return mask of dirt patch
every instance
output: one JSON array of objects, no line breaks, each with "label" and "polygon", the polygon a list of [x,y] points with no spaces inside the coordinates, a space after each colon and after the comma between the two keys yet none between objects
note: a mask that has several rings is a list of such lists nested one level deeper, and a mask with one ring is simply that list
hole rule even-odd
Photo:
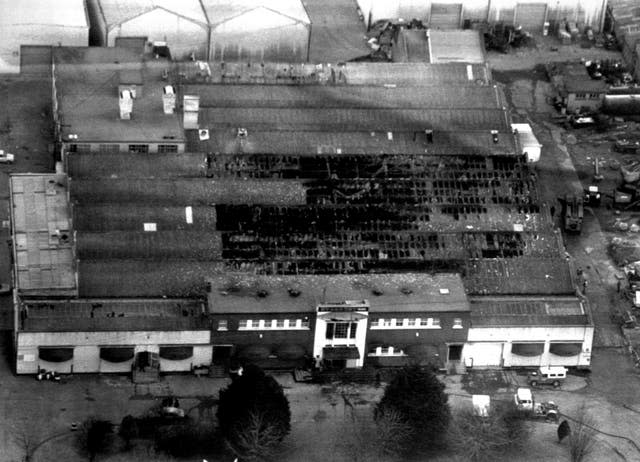
[{"label": "dirt patch", "polygon": [[509,388],[510,384],[502,371],[494,370],[487,370],[485,371],[471,371],[464,375],[462,381],[462,386],[464,390],[471,394],[492,394],[504,391]]}]

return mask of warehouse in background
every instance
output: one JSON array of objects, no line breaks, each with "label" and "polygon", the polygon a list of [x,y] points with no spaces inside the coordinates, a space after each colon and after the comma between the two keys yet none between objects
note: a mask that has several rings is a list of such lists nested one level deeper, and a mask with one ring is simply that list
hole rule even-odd
[{"label": "warehouse in background", "polygon": [[[87,46],[89,41],[89,24],[83,0],[67,0],[60,2],[53,9],[51,2],[43,0],[25,0],[18,2],[7,0],[0,0],[0,73],[18,73],[23,69],[27,72],[31,66],[37,69],[43,68],[42,64],[51,64],[51,46]],[[49,69],[46,65],[44,70]]]},{"label": "warehouse in background", "polygon": [[203,0],[203,4],[210,26],[209,61],[241,61],[256,62],[271,61],[304,62],[308,61],[311,29],[311,22],[303,4],[298,0],[280,1],[274,4],[263,0],[239,0],[231,2],[227,0]]}]

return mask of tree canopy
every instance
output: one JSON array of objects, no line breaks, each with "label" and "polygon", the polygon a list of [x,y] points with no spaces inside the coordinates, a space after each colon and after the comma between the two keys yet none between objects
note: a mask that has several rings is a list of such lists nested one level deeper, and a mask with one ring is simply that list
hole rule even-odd
[{"label": "tree canopy", "polygon": [[284,394],[282,387],[274,378],[266,374],[258,367],[249,365],[245,367],[241,375],[237,376],[228,387],[220,391],[217,415],[220,430],[233,452],[246,459],[255,459],[265,456],[289,433],[291,416],[288,400]]},{"label": "tree canopy", "polygon": [[384,419],[391,413],[398,419],[406,424],[408,431],[403,437],[406,442],[402,446],[405,451],[422,450],[438,448],[444,444],[447,430],[450,419],[450,410],[448,402],[448,397],[444,392],[445,386],[438,379],[431,369],[423,369],[417,366],[412,366],[400,370],[386,387],[384,394],[375,411],[375,417],[377,421]]}]

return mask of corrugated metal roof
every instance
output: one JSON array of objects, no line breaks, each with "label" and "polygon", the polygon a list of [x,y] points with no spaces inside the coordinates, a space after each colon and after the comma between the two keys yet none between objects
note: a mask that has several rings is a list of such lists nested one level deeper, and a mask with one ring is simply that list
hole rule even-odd
[{"label": "corrugated metal roof", "polygon": [[395,131],[412,131],[430,129],[443,131],[472,130],[495,130],[510,133],[507,110],[494,109],[345,109],[331,108],[327,109],[317,108],[302,109],[276,108],[261,108],[260,110],[244,108],[200,108],[200,125],[218,127],[243,127],[248,129],[275,130],[292,130],[297,129],[327,131],[367,131],[372,130]]},{"label": "corrugated metal roof", "polygon": [[307,24],[311,23],[308,14],[300,0],[279,0],[275,1],[263,0],[202,0],[201,2],[208,17],[210,25],[214,27],[227,21],[234,19],[257,9],[266,9],[294,20]]},{"label": "corrugated metal roof", "polygon": [[471,317],[472,327],[509,326],[521,325],[526,326],[586,325],[591,325],[590,319],[581,300],[573,295],[572,297],[547,297],[543,298],[521,297],[471,297],[470,301],[471,307]]},{"label": "corrugated metal roof", "polygon": [[429,86],[441,84],[464,84],[473,83],[488,84],[491,79],[489,70],[486,64],[442,63],[437,64],[403,63],[376,63],[356,62],[337,67],[335,71],[343,75],[346,84],[368,85]]},{"label": "corrugated metal roof", "polygon": [[432,58],[430,51],[428,32],[423,29],[419,30],[402,28],[399,32],[395,45],[392,50],[392,58],[394,62],[428,63],[432,62]]},{"label": "corrugated metal roof", "polygon": [[89,28],[83,0],[66,0],[53,3],[49,0],[21,0],[16,2],[15,0],[0,0],[0,24],[3,29],[14,26],[58,26],[70,28]]},{"label": "corrugated metal roof", "polygon": [[493,108],[500,109],[506,106],[501,94],[496,86],[481,86],[466,84],[425,86],[420,88],[371,86],[330,86],[308,85],[287,86],[283,85],[219,85],[185,85],[182,90],[185,95],[200,95],[200,107],[235,107],[258,108],[270,107],[291,108],[295,107],[306,108],[310,107],[325,108],[478,108]]},{"label": "corrugated metal roof", "polygon": [[484,42],[480,31],[476,30],[454,30],[430,29],[431,53],[431,58],[433,63],[459,62],[484,64],[485,60]]},{"label": "corrugated metal roof", "polygon": [[[274,276],[253,276],[245,274],[227,274],[209,278],[212,289],[209,295],[209,306],[212,313],[310,312],[314,312],[319,304],[328,304],[367,300],[370,307],[370,312],[420,312],[443,311],[468,311],[469,307],[460,276],[456,274],[433,274],[399,273],[397,274],[336,275]],[[262,297],[258,295],[258,291],[266,291],[267,295]],[[298,295],[292,296],[290,291],[297,291]]]},{"label": "corrugated metal roof", "polygon": [[205,25],[207,24],[207,19],[203,10],[199,0],[97,0],[99,4],[108,28],[110,30],[125,22],[158,8],[164,9],[175,14],[199,23]]}]

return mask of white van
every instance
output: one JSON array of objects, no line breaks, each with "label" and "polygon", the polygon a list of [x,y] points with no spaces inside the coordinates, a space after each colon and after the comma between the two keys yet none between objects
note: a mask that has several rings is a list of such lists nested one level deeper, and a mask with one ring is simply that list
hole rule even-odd
[{"label": "white van", "polygon": [[538,385],[549,384],[553,385],[554,387],[558,387],[564,379],[566,379],[567,370],[565,367],[551,366],[541,367],[537,370],[528,374],[528,383],[534,387]]}]

